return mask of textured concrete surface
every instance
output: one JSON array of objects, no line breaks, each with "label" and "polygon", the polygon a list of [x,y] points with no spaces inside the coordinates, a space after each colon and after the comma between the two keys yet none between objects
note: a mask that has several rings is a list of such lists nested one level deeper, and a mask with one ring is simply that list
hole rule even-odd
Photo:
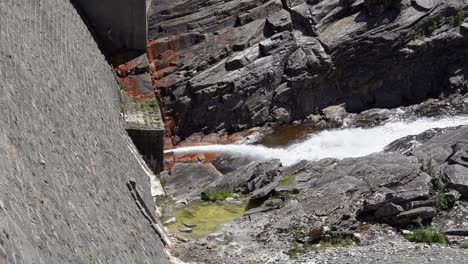
[{"label": "textured concrete surface", "polygon": [[[125,131],[119,109],[118,92],[119,88],[111,68],[106,62],[88,30],[68,0],[1,0],[0,5],[0,223],[0,263],[168,263],[160,237],[154,229],[154,216],[148,217],[154,209],[150,188],[149,174],[145,170],[140,157],[131,151],[133,147]],[[149,208],[144,213],[142,207]]]}]

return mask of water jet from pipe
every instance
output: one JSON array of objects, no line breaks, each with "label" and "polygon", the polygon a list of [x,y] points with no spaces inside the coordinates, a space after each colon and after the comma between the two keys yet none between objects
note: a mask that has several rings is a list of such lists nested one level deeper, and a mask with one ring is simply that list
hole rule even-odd
[{"label": "water jet from pipe", "polygon": [[396,140],[409,135],[416,135],[433,128],[444,128],[464,125],[468,125],[468,116],[458,116],[456,117],[448,117],[440,119],[430,118],[421,118],[414,121],[399,121],[391,122],[381,126],[370,128],[349,128],[334,130],[323,131],[309,136],[304,141],[282,148],[270,148],[259,145],[214,145],[185,147],[174,149],[164,151],[164,155],[176,155],[199,154],[215,153],[250,158],[254,160],[259,160],[280,159],[284,166],[290,166],[302,160],[306,160],[313,161],[325,158],[334,158],[341,159],[351,157],[359,157],[382,151],[386,146]]}]

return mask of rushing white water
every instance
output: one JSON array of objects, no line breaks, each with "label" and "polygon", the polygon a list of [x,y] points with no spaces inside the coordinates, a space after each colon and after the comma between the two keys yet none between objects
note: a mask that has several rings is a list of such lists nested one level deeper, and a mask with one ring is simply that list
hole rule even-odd
[{"label": "rushing white water", "polygon": [[269,148],[257,145],[217,145],[186,147],[165,151],[165,154],[181,155],[186,154],[211,153],[220,153],[239,156],[246,156],[251,158],[260,160],[267,159],[280,159],[284,166],[288,166],[303,160],[317,160],[328,157],[341,159],[348,157],[361,157],[372,153],[381,151],[390,143],[398,139],[406,136],[419,134],[431,128],[443,128],[464,125],[468,125],[468,116],[459,116],[457,117],[449,117],[441,119],[423,118],[413,121],[406,122],[402,121],[391,122],[381,126],[366,129],[364,128],[349,128],[345,129],[324,131],[311,135],[302,142],[291,145],[285,148]]}]

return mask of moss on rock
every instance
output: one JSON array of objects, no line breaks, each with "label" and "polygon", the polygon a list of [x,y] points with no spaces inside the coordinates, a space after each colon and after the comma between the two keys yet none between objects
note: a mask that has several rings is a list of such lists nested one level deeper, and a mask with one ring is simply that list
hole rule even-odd
[{"label": "moss on rock", "polygon": [[[176,233],[186,238],[195,239],[203,238],[216,231],[221,225],[243,216],[246,210],[246,203],[244,200],[242,205],[237,205],[224,202],[220,203],[204,202],[199,202],[191,204],[175,209],[176,223],[169,225],[168,228],[170,233]],[[188,233],[180,231],[185,229],[188,225],[192,228],[192,232]]]}]

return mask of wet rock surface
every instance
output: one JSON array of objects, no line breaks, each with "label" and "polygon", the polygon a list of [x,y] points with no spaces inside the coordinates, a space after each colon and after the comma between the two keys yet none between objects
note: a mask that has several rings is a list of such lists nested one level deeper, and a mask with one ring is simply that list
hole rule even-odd
[{"label": "wet rock surface", "polygon": [[184,138],[195,132],[236,131],[267,124],[279,125],[302,119],[328,106],[344,104],[347,112],[356,112],[375,107],[387,108],[418,103],[430,97],[466,92],[466,25],[461,23],[466,4],[460,1],[422,0],[383,1],[379,0],[334,1],[330,0],[316,1],[295,0],[289,1],[270,0],[194,1],[181,0],[173,1],[153,1],[150,13],[150,38],[149,51],[156,74],[156,85],[162,96],[169,115],[173,117],[177,124],[176,134]]}]

